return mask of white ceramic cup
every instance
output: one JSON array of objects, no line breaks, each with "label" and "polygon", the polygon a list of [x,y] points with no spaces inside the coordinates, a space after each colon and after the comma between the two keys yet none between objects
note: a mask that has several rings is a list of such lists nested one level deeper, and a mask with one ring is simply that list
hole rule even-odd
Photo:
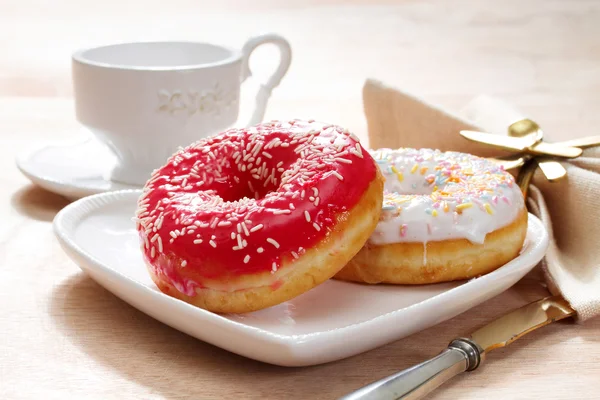
[{"label": "white ceramic cup", "polygon": [[249,39],[241,50],[237,50],[202,42],[145,42],[117,44],[77,51],[73,56],[72,68],[76,115],[79,122],[91,130],[98,139],[109,147],[117,157],[117,164],[111,174],[111,180],[134,185],[143,185],[153,170],[163,164],[178,148],[235,125],[238,117],[240,84],[251,75],[248,63],[251,53],[262,44],[271,43],[277,46],[281,55],[279,66],[266,83],[262,84],[257,94],[255,109],[247,125],[253,125],[262,121],[269,96],[288,70],[291,60],[290,44],[279,35],[267,34]]}]

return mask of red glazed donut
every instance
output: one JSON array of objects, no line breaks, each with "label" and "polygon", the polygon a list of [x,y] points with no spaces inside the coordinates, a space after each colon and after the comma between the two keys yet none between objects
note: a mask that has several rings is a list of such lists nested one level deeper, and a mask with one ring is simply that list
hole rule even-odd
[{"label": "red glazed donut", "polygon": [[247,312],[271,306],[288,300],[310,289],[335,275],[362,247],[378,222],[383,197],[383,179],[372,157],[360,145],[355,136],[339,127],[315,122],[294,120],[289,122],[272,122],[241,130],[233,129],[195,143],[173,155],[164,166],[154,172],[138,202],[137,223],[143,254],[151,276],[162,292],[200,307],[217,312]]}]

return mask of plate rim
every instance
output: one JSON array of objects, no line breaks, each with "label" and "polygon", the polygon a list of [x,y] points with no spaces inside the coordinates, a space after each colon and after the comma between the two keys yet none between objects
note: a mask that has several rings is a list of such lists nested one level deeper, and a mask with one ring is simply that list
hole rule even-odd
[{"label": "plate rim", "polygon": [[[288,335],[273,332],[232,320],[221,315],[196,307],[181,300],[176,299],[137,281],[104,263],[80,247],[71,237],[73,230],[68,226],[72,222],[73,228],[87,216],[106,205],[113,204],[119,201],[128,201],[141,195],[142,189],[126,189],[122,190],[101,193],[82,198],[64,207],[55,217],[53,221],[53,231],[63,249],[76,265],[87,273],[87,268],[83,267],[72,255],[72,251],[103,272],[128,282],[154,297],[159,297],[158,301],[169,302],[175,307],[180,306],[187,312],[195,313],[202,318],[206,318],[216,326],[229,329],[241,330],[246,335],[250,335],[253,339],[261,341],[267,340],[270,344],[275,344],[296,355],[304,348],[319,342],[328,342],[340,335],[350,335],[362,330],[366,326],[377,326],[383,319],[387,323],[394,323],[394,316],[422,307],[432,302],[440,302],[462,288],[485,284],[496,276],[502,276],[511,274],[522,269],[517,261],[523,254],[496,270],[483,276],[469,280],[460,285],[414,304],[381,314],[369,319],[341,327],[308,333]],[[535,256],[537,260],[529,270],[533,269],[543,257],[548,246],[548,233],[539,219],[529,213],[528,232],[538,232],[530,244],[530,251],[524,254],[540,253],[539,257]],[[114,295],[127,302],[125,299],[109,290]],[[536,225],[536,229],[531,228],[531,224]]]}]

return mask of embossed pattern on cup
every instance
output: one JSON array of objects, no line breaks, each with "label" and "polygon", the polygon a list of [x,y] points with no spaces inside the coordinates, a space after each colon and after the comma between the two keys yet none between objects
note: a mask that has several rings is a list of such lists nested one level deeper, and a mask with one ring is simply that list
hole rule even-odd
[{"label": "embossed pattern on cup", "polygon": [[161,89],[157,92],[158,102],[158,111],[173,114],[182,113],[188,117],[192,117],[198,114],[213,115],[218,115],[238,106],[237,90],[230,88],[224,88],[217,82],[213,87],[206,90],[199,91],[194,89],[182,90],[178,89],[174,90]]}]

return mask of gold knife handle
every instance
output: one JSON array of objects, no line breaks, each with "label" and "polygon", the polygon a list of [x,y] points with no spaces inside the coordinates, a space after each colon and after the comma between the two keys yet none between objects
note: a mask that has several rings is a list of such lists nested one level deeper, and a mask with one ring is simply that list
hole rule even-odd
[{"label": "gold knife handle", "polygon": [[461,338],[451,342],[447,349],[434,358],[383,379],[372,383],[354,392],[340,398],[339,400],[415,400],[420,399],[451,378],[463,372],[475,370],[481,363],[484,357],[482,349],[473,341]]}]

